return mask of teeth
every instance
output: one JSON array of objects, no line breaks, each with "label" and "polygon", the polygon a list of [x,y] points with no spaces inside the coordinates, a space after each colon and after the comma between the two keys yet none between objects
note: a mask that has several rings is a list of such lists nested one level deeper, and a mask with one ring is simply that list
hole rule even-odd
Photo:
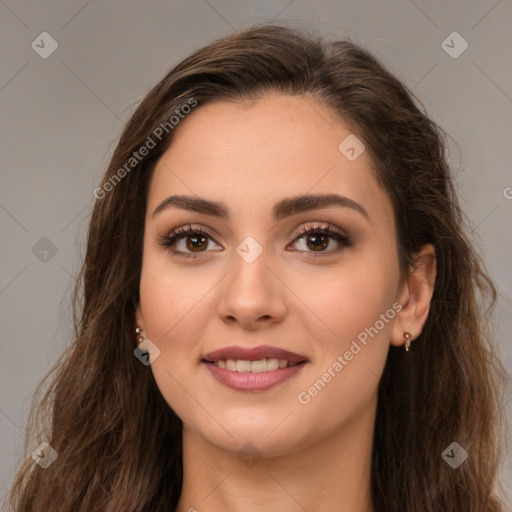
[{"label": "teeth", "polygon": [[[266,360],[266,364],[267,370],[277,370],[280,366],[280,362],[278,359],[272,358],[273,359],[268,359]],[[283,364],[282,368],[286,368],[287,364],[288,366],[288,361],[286,360],[280,360]]]},{"label": "teeth", "polygon": [[251,362],[246,360],[236,360],[236,371],[239,372],[251,372]]},{"label": "teeth", "polygon": [[286,360],[282,360],[274,358],[264,359],[256,361],[240,360],[235,360],[231,359],[225,360],[221,360],[214,362],[217,367],[242,373],[261,373],[267,371],[277,370],[279,368],[285,368],[288,366],[293,366]]},{"label": "teeth", "polygon": [[[265,359],[261,360],[255,361],[253,361],[249,364],[250,368],[251,373],[258,373],[267,371],[267,363]],[[248,361],[244,361],[244,363],[248,363]],[[237,370],[238,368],[238,361],[237,363]]]}]

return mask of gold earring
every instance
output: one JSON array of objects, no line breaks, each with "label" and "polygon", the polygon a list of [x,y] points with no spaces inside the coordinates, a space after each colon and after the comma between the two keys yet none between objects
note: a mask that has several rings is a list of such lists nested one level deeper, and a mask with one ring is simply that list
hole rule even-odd
[{"label": "gold earring", "polygon": [[404,332],[405,342],[404,347],[405,345],[405,351],[409,351],[410,350],[411,340],[411,335],[408,331]]}]

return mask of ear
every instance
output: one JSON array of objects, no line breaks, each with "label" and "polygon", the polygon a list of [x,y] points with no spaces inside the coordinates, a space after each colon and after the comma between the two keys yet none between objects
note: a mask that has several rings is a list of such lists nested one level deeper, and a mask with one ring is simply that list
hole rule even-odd
[{"label": "ear", "polygon": [[144,330],[144,323],[140,302],[139,302],[135,310],[135,323],[134,330],[138,327],[142,327]]},{"label": "ear", "polygon": [[398,295],[397,301],[402,305],[402,309],[397,314],[394,321],[391,334],[391,344],[395,346],[403,345],[405,341],[404,332],[411,332],[411,341],[417,338],[421,333],[429,312],[431,299],[433,294],[436,275],[436,260],[435,249],[432,244],[425,244],[417,254],[413,266],[410,268],[409,273]]}]

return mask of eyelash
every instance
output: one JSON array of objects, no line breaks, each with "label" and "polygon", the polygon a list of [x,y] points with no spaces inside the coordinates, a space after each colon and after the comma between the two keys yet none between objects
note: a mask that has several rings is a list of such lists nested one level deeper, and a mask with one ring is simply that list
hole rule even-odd
[{"label": "eyelash", "polygon": [[[294,233],[295,238],[294,242],[303,237],[313,233],[318,234],[318,233],[328,235],[342,246],[338,249],[325,252],[316,253],[313,251],[298,251],[301,252],[306,252],[310,253],[312,257],[323,257],[338,253],[345,248],[351,247],[352,243],[351,239],[341,231],[329,225],[319,225],[310,223],[300,227]],[[194,228],[190,225],[177,228],[167,235],[163,236],[158,244],[175,255],[192,258],[196,258],[201,256],[202,252],[194,253],[186,253],[172,249],[172,245],[177,241],[187,236],[194,235],[200,235],[212,239],[211,235],[206,231],[198,227]]]}]

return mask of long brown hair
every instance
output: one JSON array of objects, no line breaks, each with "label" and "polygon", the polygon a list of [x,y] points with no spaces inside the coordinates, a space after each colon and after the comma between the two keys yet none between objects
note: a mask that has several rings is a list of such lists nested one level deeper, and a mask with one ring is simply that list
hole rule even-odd
[{"label": "long brown hair", "polygon": [[[150,369],[135,358],[134,312],[139,299],[144,223],[148,187],[155,164],[172,142],[173,130],[169,128],[155,141],[154,133],[186,104],[195,101],[198,107],[217,100],[242,101],[270,92],[302,96],[325,105],[363,141],[372,158],[376,179],[392,201],[396,221],[400,266],[403,276],[414,264],[414,256],[423,244],[434,243],[437,260],[437,274],[430,312],[423,331],[408,353],[391,346],[380,386],[373,450],[371,481],[375,511],[502,511],[499,501],[493,494],[500,457],[500,405],[503,369],[493,351],[491,316],[497,292],[470,240],[445,157],[445,134],[427,115],[420,101],[367,51],[349,40],[327,42],[319,37],[279,26],[259,26],[235,33],[201,49],[179,63],[147,94],[125,127],[102,182],[92,214],[85,259],[73,297],[75,339],[41,383],[53,376],[45,395],[31,408],[24,460],[18,470],[9,500],[16,511],[137,512],[173,511],[178,503],[182,484],[181,421],[162,397]],[[58,452],[58,458],[44,470],[28,454],[44,439]],[[452,442],[458,442],[470,456],[455,470],[440,456]],[[140,161],[129,160],[151,137],[156,143]]]}]

